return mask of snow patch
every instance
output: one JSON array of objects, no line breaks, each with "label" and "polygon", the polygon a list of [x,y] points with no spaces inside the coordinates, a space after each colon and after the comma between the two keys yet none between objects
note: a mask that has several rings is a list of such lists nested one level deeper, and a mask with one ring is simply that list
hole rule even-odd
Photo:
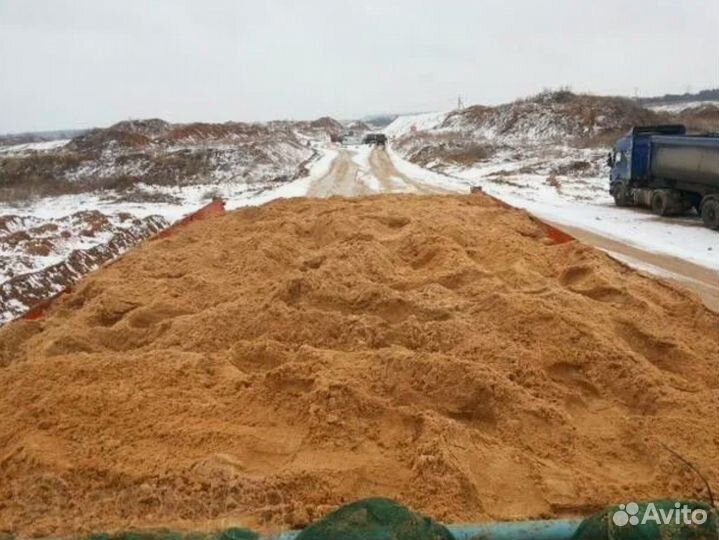
[{"label": "snow patch", "polygon": [[707,105],[711,105],[719,107],[719,101],[690,101],[684,102],[654,105],[650,104],[646,105],[646,108],[650,109],[656,112],[680,113],[690,109],[698,108]]},{"label": "snow patch", "polygon": [[562,182],[559,190],[546,182],[546,175],[517,175],[506,178],[488,177],[488,171],[496,170],[496,166],[452,170],[453,177],[469,185],[481,186],[483,191],[513,206],[524,209],[542,219],[587,230],[634,246],[644,250],[674,256],[719,271],[719,234],[704,227],[699,219],[690,217],[669,219],[656,216],[644,208],[617,208],[607,191],[607,178],[584,178],[582,185],[568,190]]},{"label": "snow patch", "polygon": [[400,116],[383,130],[388,137],[401,137],[416,131],[423,131],[438,128],[445,120],[448,114],[447,112],[431,112],[427,113]]},{"label": "snow patch", "polygon": [[14,154],[20,154],[34,152],[43,152],[60,148],[66,145],[71,140],[67,139],[62,140],[58,140],[38,142],[28,143],[6,146],[0,146],[0,154],[5,154],[9,155]]}]

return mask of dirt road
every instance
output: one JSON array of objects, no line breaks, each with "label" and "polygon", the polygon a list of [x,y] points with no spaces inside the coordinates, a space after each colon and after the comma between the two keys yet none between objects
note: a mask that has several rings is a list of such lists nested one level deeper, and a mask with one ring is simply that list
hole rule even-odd
[{"label": "dirt road", "polygon": [[360,150],[346,149],[340,149],[328,172],[311,184],[308,190],[308,197],[328,197],[333,195],[344,196],[359,196],[377,193],[407,193],[434,194],[453,193],[450,190],[426,183],[419,179],[412,178],[400,172],[384,149],[376,147],[366,157],[366,147]]},{"label": "dirt road", "polygon": [[378,178],[383,185],[396,186],[393,191],[410,192],[415,192],[423,194],[448,194],[453,192],[443,188],[429,184],[418,179],[413,179],[402,173],[398,170],[385,150],[380,148],[375,148],[370,155],[369,161],[372,173]]},{"label": "dirt road", "polygon": [[352,159],[352,154],[346,150],[340,150],[337,156],[333,162],[329,171],[323,176],[313,182],[308,191],[308,197],[328,197],[332,195],[347,196],[357,196],[366,195],[370,193],[366,184],[360,181],[359,174],[359,167]]}]

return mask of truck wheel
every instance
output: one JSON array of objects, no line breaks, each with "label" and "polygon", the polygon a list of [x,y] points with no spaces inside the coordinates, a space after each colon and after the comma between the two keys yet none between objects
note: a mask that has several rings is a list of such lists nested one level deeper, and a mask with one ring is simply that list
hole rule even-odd
[{"label": "truck wheel", "polygon": [[719,201],[712,199],[707,201],[703,205],[701,214],[704,225],[710,229],[719,230]]},{"label": "truck wheel", "polygon": [[631,202],[628,196],[626,186],[623,184],[616,184],[613,190],[613,194],[615,205],[619,207],[623,207],[630,206]]},{"label": "truck wheel", "polygon": [[651,201],[651,208],[653,212],[657,215],[662,216],[666,216],[670,214],[670,202],[666,194],[660,191],[655,191],[652,196]]}]

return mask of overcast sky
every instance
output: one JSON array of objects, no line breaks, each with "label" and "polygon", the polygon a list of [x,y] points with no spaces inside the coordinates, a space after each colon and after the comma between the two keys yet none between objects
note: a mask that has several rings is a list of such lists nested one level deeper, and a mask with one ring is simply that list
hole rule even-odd
[{"label": "overcast sky", "polygon": [[348,118],[379,112],[450,110],[460,94],[466,103],[496,104],[562,85],[594,93],[655,95],[719,86],[719,0],[278,0],[0,0],[0,132],[103,126],[127,118],[159,117],[172,121],[242,121],[329,116]]}]

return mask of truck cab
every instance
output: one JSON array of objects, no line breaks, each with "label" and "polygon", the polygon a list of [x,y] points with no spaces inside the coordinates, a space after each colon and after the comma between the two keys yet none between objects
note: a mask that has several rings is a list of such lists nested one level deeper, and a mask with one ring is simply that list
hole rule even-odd
[{"label": "truck cab", "polygon": [[631,136],[626,136],[619,139],[615,144],[608,158],[608,164],[610,167],[610,193],[612,192],[612,188],[617,182],[626,181],[631,179],[631,172],[630,168],[632,145],[632,140]]}]

